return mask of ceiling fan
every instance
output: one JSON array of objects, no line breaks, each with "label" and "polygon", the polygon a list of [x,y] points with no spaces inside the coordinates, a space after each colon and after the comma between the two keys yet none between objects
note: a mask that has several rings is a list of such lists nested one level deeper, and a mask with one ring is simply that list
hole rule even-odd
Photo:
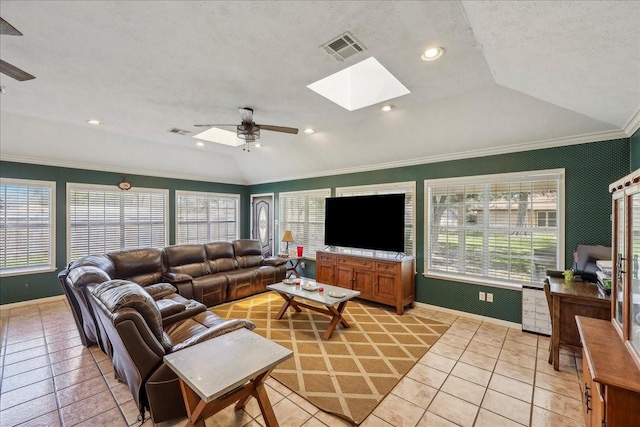
[{"label": "ceiling fan", "polygon": [[245,141],[245,150],[247,149],[247,145],[254,142],[260,138],[260,131],[263,130],[294,134],[298,134],[298,129],[289,127],[269,125],[257,124],[253,121],[253,109],[244,107],[246,108],[239,108],[239,113],[242,121],[240,125],[230,124],[197,124],[196,127],[223,127],[232,126],[236,127],[237,137]]},{"label": "ceiling fan", "polygon": [[[36,77],[24,71],[19,68],[12,65],[0,59],[0,72],[19,81],[24,81],[34,79]],[[22,36],[22,33],[6,21],[0,17],[0,35],[7,35]]]}]

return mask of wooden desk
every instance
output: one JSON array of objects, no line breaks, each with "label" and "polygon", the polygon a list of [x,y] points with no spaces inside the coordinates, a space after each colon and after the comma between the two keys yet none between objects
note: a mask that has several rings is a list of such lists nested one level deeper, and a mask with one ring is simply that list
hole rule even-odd
[{"label": "wooden desk", "polygon": [[165,363],[178,375],[190,425],[204,427],[206,419],[233,403],[237,402],[235,409],[238,410],[244,407],[251,396],[256,398],[267,427],[277,427],[278,423],[263,384],[275,366],[293,355],[292,351],[246,329],[239,329],[179,351],[164,356]]},{"label": "wooden desk", "polygon": [[554,369],[559,371],[559,352],[560,348],[576,352],[581,352],[582,348],[579,334],[575,319],[575,315],[607,320],[611,320],[611,303],[610,296],[605,296],[600,293],[596,284],[587,282],[569,281],[558,278],[546,278],[549,282],[552,300],[552,311],[551,315],[552,325],[551,348]]}]

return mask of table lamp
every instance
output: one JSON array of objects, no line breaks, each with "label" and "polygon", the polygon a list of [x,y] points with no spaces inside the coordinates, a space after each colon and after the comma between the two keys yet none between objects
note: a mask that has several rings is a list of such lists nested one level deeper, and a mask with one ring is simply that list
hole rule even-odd
[{"label": "table lamp", "polygon": [[294,242],[294,240],[292,234],[290,230],[286,230],[283,237],[281,241],[284,242],[286,242],[286,253],[289,253],[289,247],[288,249],[289,242]]}]

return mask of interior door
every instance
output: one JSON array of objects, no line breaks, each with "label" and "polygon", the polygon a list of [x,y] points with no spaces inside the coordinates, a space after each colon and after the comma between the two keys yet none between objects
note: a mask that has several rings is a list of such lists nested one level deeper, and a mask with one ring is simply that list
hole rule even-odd
[{"label": "interior door", "polygon": [[252,238],[259,240],[261,245],[263,256],[268,257],[273,254],[273,195],[265,195],[263,196],[257,196],[252,198]]}]

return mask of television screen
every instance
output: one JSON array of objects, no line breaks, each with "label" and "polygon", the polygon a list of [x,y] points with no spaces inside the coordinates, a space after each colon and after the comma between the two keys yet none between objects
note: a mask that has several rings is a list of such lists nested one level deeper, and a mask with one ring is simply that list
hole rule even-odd
[{"label": "television screen", "polygon": [[358,196],[327,198],[325,206],[325,245],[399,252],[404,252],[405,200],[405,194],[386,194],[384,195]]}]

